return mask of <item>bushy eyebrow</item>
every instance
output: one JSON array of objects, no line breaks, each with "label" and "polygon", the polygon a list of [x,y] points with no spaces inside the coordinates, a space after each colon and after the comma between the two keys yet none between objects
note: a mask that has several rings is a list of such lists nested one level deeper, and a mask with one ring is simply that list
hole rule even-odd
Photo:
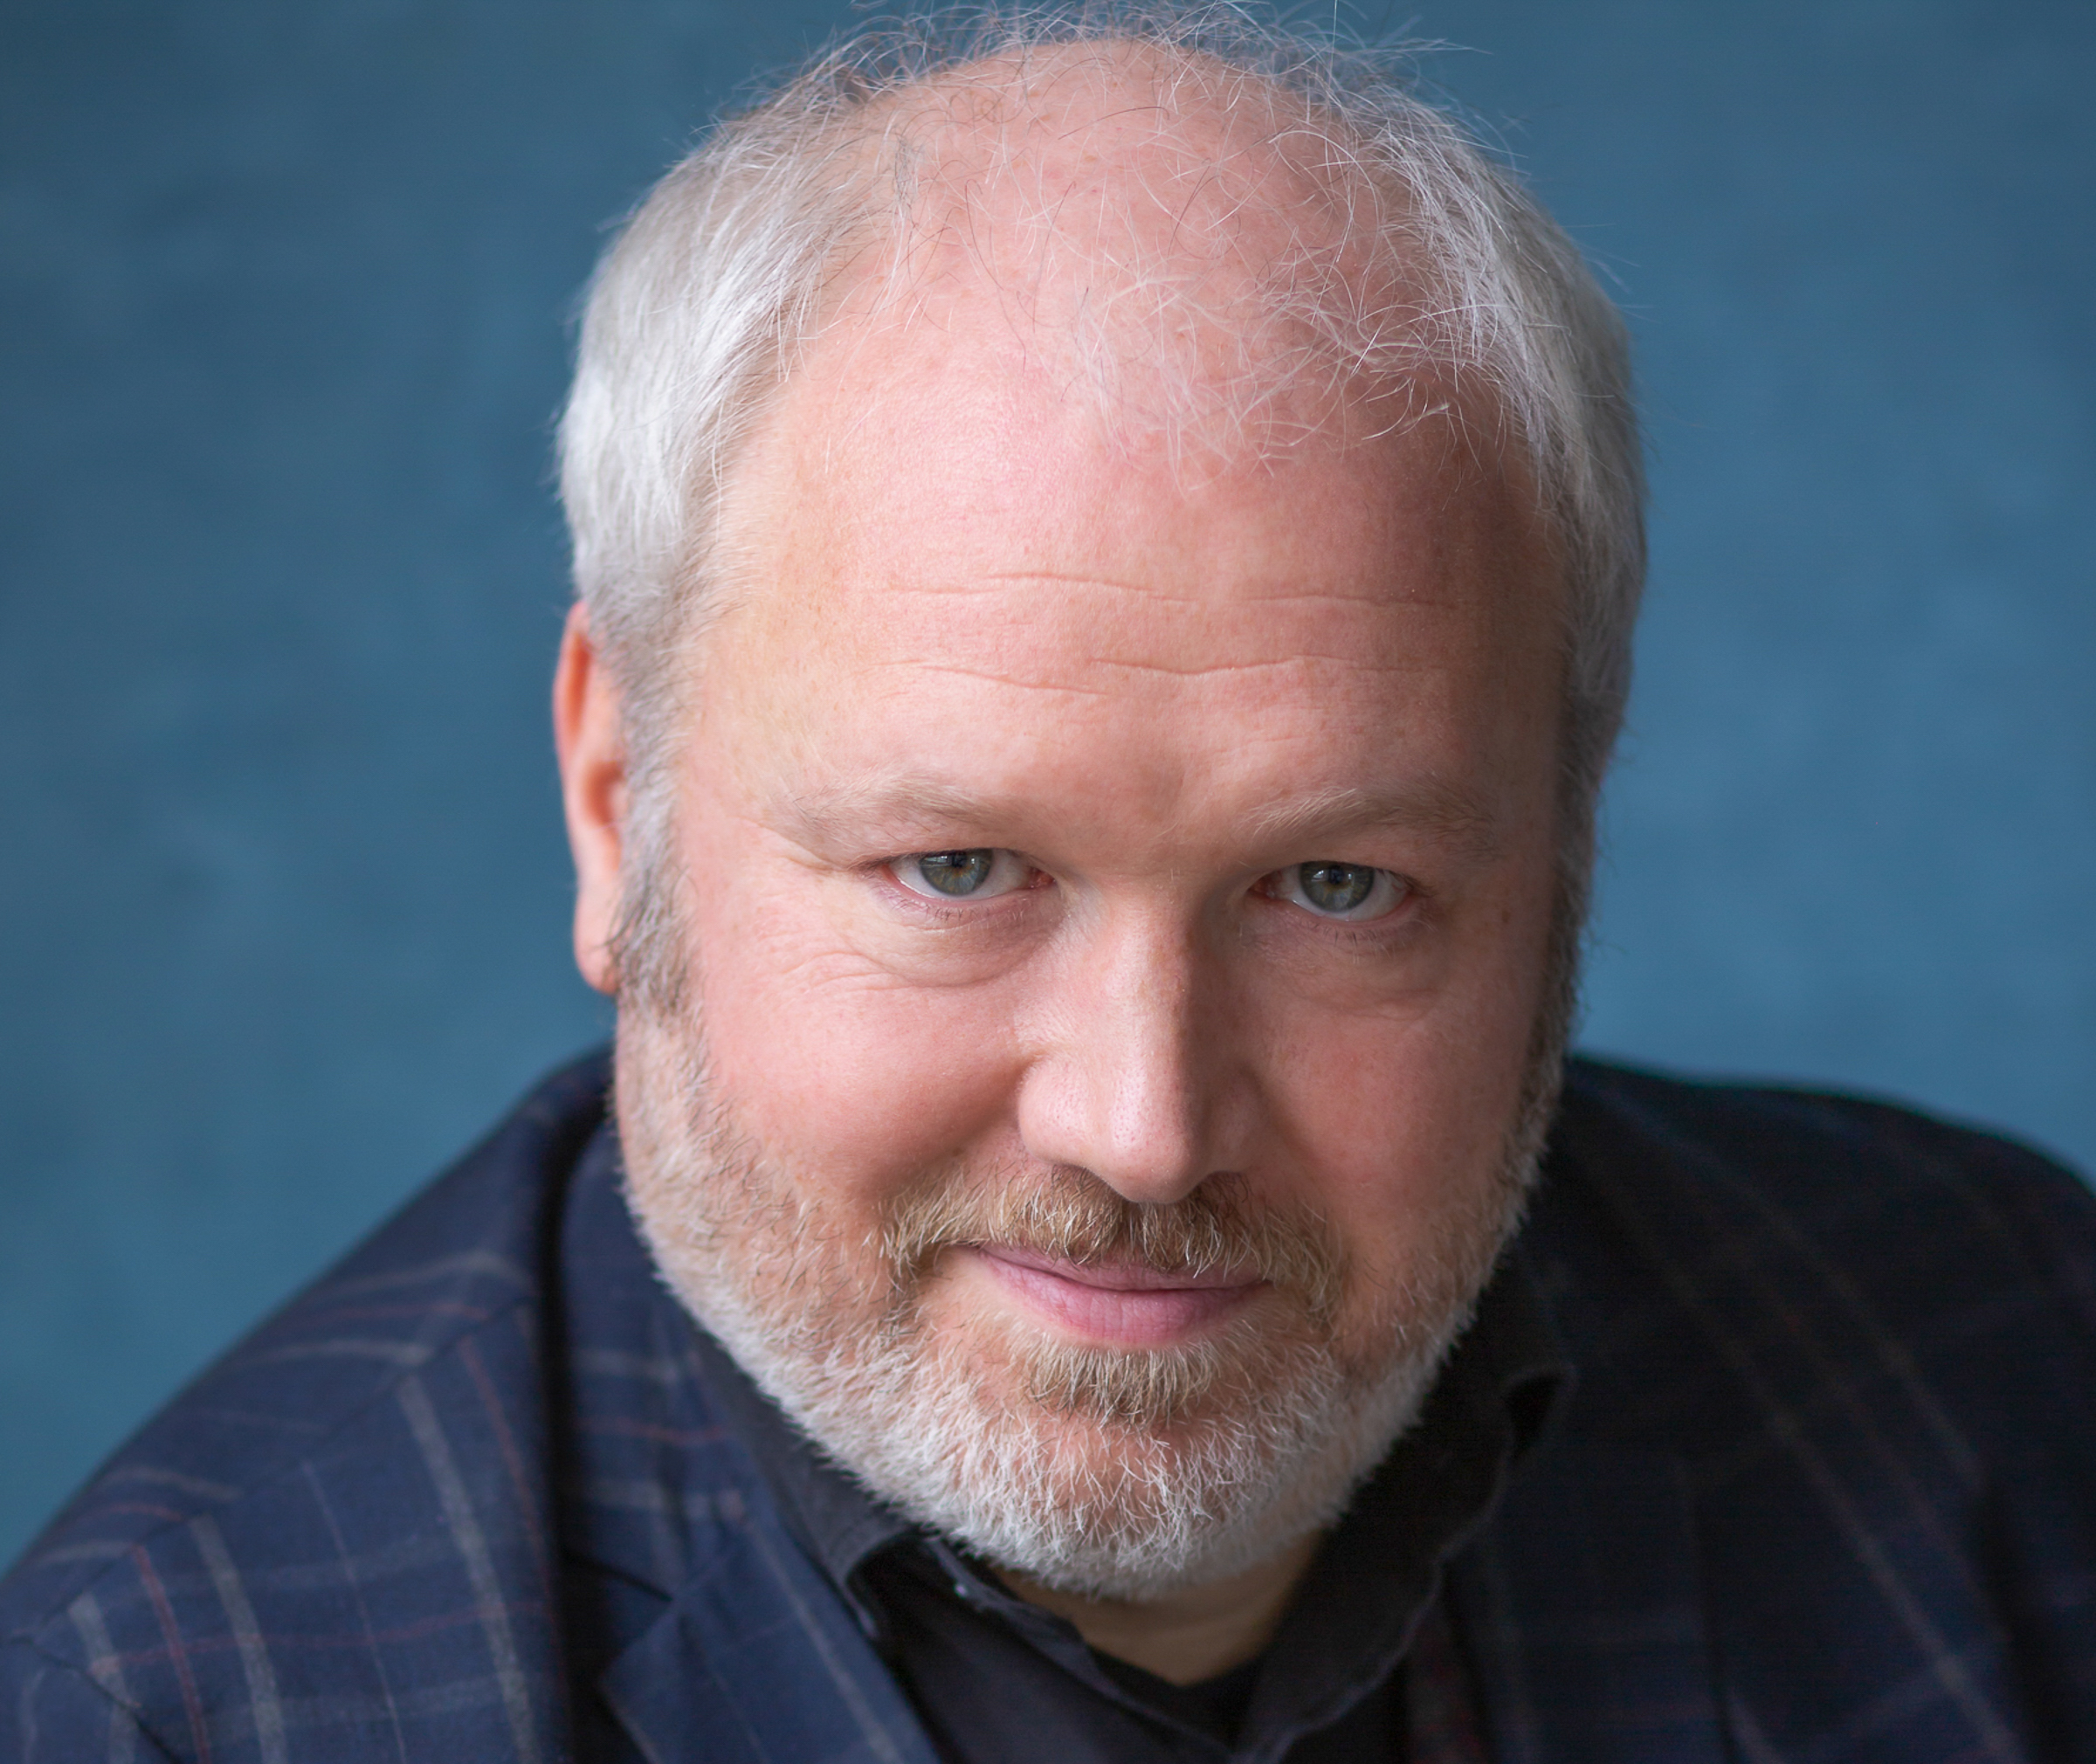
[{"label": "bushy eyebrow", "polygon": [[[1419,832],[1476,860],[1488,858],[1500,843],[1496,820],[1473,796],[1431,781],[1386,789],[1341,786],[1282,803],[1254,817],[1245,830],[1246,844],[1264,851],[1304,851],[1319,840],[1383,830]],[[817,844],[857,844],[871,827],[892,828],[905,837],[911,828],[955,824],[976,828],[1009,824],[1024,814],[1024,804],[999,795],[985,795],[937,779],[893,775],[855,784],[830,786],[796,796],[786,814],[799,830]]]}]

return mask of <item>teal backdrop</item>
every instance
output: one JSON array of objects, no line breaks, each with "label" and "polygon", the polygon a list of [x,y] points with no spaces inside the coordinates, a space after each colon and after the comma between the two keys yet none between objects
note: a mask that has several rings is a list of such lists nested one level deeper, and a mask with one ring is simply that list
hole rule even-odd
[{"label": "teal backdrop", "polygon": [[[547,463],[576,291],[615,217],[737,88],[857,16],[839,0],[15,0],[0,12],[0,1557],[155,1402],[476,1134],[537,1071],[604,1033],[608,1014],[569,968],[567,875],[543,704],[565,585]],[[1654,473],[1653,582],[1629,740],[1610,796],[1586,1043],[1651,1063],[1886,1091],[2096,1160],[2096,10],[2085,0],[1419,0],[1405,33],[1448,40],[1430,73],[1489,124],[1614,281],[1638,334]]]}]

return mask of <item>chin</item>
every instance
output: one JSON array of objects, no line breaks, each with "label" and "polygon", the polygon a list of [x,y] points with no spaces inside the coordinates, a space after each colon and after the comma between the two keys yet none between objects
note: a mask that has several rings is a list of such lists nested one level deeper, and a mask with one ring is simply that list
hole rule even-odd
[{"label": "chin", "polygon": [[[1070,1336],[1011,1306],[962,1302],[937,1274],[943,1244],[1009,1238],[1015,1218],[1069,1217],[1053,1244],[1062,1254],[1093,1246],[1127,1206],[1081,1173],[969,1182],[957,1173],[933,1174],[898,1220],[841,1219],[806,1196],[821,1193],[748,1137],[710,1089],[695,1035],[622,1020],[617,1100],[632,1209],[667,1285],[775,1404],[878,1499],[992,1564],[1066,1593],[1127,1600],[1159,1596],[1238,1574],[1330,1524],[1417,1413],[1519,1210],[1513,1190],[1431,1259],[1438,1278],[1369,1308],[1349,1304],[1341,1260],[1304,1224],[1249,1201],[1206,1202],[1189,1227],[1206,1244],[1220,1231],[1276,1275],[1274,1288],[1216,1327],[1167,1346],[1127,1347]],[[1153,1238],[1163,1209],[1141,1209]]]},{"label": "chin", "polygon": [[1435,1340],[1408,1341],[1373,1369],[1348,1365],[1329,1347],[1261,1330],[1169,1349],[1138,1350],[1068,1343],[1021,1322],[947,1327],[894,1320],[849,1352],[821,1351],[715,1278],[678,1283],[687,1304],[780,1408],[879,1499],[989,1563],[1066,1593],[1127,1601],[1157,1597],[1238,1574],[1330,1524],[1417,1413],[1446,1349],[1467,1316],[1454,1317]]}]

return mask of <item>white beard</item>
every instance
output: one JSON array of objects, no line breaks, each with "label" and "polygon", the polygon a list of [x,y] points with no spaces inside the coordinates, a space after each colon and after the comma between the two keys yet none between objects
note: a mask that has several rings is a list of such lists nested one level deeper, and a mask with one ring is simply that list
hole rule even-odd
[{"label": "white beard", "polygon": [[[1196,1196],[1170,1207],[1132,1207],[1080,1171],[927,1171],[875,1225],[830,1217],[820,1182],[778,1167],[742,1132],[709,1082],[697,1029],[630,1009],[621,1011],[616,1096],[633,1211],[666,1283],[775,1403],[876,1498],[996,1565],[1066,1593],[1118,1599],[1153,1598],[1238,1574],[1330,1524],[1415,1416],[1518,1219],[1534,1168],[1548,1100],[1533,1096],[1513,1129],[1497,1179],[1444,1233],[1407,1290],[1344,1327],[1345,1260],[1316,1220]],[[1109,1244],[1165,1267],[1251,1262],[1265,1274],[1289,1314],[1247,1317],[1190,1346],[1145,1351],[1073,1347],[1017,1320],[941,1329],[926,1315],[922,1289],[942,1245],[1017,1241],[1081,1259]]]}]

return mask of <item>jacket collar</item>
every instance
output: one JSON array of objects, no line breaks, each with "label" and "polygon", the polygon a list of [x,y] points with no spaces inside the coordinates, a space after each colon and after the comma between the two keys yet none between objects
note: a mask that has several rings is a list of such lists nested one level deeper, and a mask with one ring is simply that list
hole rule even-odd
[{"label": "jacket collar", "polygon": [[803,1758],[837,1764],[937,1764],[928,1741],[852,1611],[791,1534],[739,1433],[718,1410],[704,1362],[712,1350],[658,1281],[625,1211],[614,1133],[601,1131],[577,1162],[562,1230],[560,1359],[569,1427],[562,1459],[562,1545],[572,1568],[594,1581],[590,1620],[602,1628],[576,1660],[649,1764]]},{"label": "jacket collar", "polygon": [[[741,1417],[723,1412],[713,1349],[661,1286],[630,1223],[619,1190],[616,1140],[603,1131],[577,1165],[562,1255],[573,1433],[565,1482],[564,1547],[629,1588],[628,1616],[599,1657],[598,1688],[649,1764],[789,1756],[884,1764],[935,1764],[929,1741],[870,1639],[871,1618],[838,1591],[847,1569],[907,1527],[863,1500],[796,1499],[788,1511],[742,1439]],[[1667,1455],[1599,1451],[1549,1432],[1544,1418],[1566,1406],[1569,1384],[1545,1305],[1518,1249],[1486,1301],[1500,1314],[1473,1338],[1468,1390],[1501,1401],[1517,1438],[1501,1475],[1533,1449],[1537,1463],[1451,1539],[1438,1561],[1476,1671],[1494,1756],[1518,1761],[1601,1755],[1692,1764],[1723,1757],[1696,1570],[1693,1507],[1682,1468]],[[1447,1467],[1419,1462],[1406,1472],[1432,1478]]]}]

